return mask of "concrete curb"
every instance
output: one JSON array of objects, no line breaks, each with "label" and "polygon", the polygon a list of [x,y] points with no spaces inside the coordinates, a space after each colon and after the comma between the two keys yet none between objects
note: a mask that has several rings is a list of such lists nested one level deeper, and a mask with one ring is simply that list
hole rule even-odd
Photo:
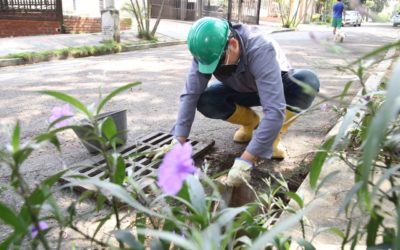
[{"label": "concrete curb", "polygon": [[[321,197],[315,200],[314,193],[309,183],[310,175],[308,174],[296,192],[299,196],[303,198],[305,205],[312,202],[312,212],[306,214],[307,220],[313,227],[305,226],[306,235],[310,237],[315,229],[319,228],[334,227],[341,229],[347,228],[347,220],[341,216],[337,216],[338,209],[345,198],[345,196],[354,184],[353,179],[354,172],[348,167],[336,161],[325,162],[321,170],[320,179],[335,171],[340,172],[323,185],[321,192],[325,194]],[[374,73],[370,75],[364,85],[368,91],[376,91],[385,75],[385,71],[391,66],[393,59],[389,59],[395,54],[395,49],[390,49],[385,56],[385,60],[379,63],[376,68]],[[341,249],[341,239],[333,234],[324,233],[319,235],[314,238],[314,246],[318,249]],[[333,136],[337,135],[343,122],[343,117],[338,120],[336,125],[325,136],[324,141]],[[301,237],[302,233],[302,229],[294,227],[286,232],[296,237]],[[362,90],[360,90],[348,106],[359,103],[362,97]],[[279,219],[280,222],[291,215],[285,212]],[[288,203],[290,207],[298,207],[297,203],[292,200]],[[366,115],[362,111],[357,119],[360,120]],[[346,130],[349,131],[355,125],[353,124]],[[359,249],[365,249],[364,245]]]},{"label": "concrete curb", "polygon": [[19,58],[12,58],[8,59],[0,59],[0,67],[4,67],[11,66],[21,65],[25,64],[25,61],[23,59]]},{"label": "concrete curb", "polygon": [[[52,61],[62,60],[74,58],[82,58],[86,56],[77,57],[65,56],[41,56],[31,59],[33,60],[28,62],[21,58],[8,58],[0,59],[0,67],[16,66],[21,65],[32,64],[41,62]],[[183,40],[178,40],[176,41],[162,42],[142,44],[136,45],[122,45],[121,52],[116,53],[126,52],[145,49],[161,47],[180,45],[187,42]],[[91,56],[100,56],[112,54],[115,54],[115,52],[106,52],[108,53],[103,53],[96,55],[88,55]]]},{"label": "concrete curb", "polygon": [[127,45],[123,46],[122,51],[123,52],[133,51],[137,50],[153,48],[160,47],[173,46],[177,45],[186,44],[186,41],[184,40],[181,40],[177,41],[165,42],[148,44],[132,45]]},{"label": "concrete curb", "polygon": [[275,30],[270,33],[278,33],[287,32],[294,31],[297,29],[291,28],[284,28],[286,29]]}]

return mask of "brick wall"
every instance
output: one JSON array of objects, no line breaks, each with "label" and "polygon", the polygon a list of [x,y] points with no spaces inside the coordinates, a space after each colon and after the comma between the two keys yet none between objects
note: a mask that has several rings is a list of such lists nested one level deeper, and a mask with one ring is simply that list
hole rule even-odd
[{"label": "brick wall", "polygon": [[99,18],[79,17],[80,16],[64,16],[64,25],[66,33],[90,33],[101,32],[101,19]]},{"label": "brick wall", "polygon": [[59,32],[60,26],[58,21],[49,21],[27,20],[20,20],[4,19],[0,19],[0,37],[21,36],[39,35],[50,34],[58,34]]},{"label": "brick wall", "polygon": [[[52,34],[59,34],[60,29],[60,25],[58,21],[26,20],[4,19],[0,19],[0,37],[21,36],[41,35]],[[73,16],[64,16],[64,25],[67,33],[88,33],[101,32],[101,18],[89,18]],[[120,30],[126,30],[131,28],[131,23],[130,19],[121,19],[120,26]]]},{"label": "brick wall", "polygon": [[[70,16],[64,16],[64,25],[66,33],[90,33],[101,32],[101,18],[90,18],[86,17]],[[121,19],[120,24],[120,29],[122,30],[126,30],[131,28],[131,23],[130,19]]]}]

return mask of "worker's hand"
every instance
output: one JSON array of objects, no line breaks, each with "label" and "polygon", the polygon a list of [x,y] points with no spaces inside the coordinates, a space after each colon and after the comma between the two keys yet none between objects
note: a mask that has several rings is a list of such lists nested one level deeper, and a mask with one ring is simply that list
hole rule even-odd
[{"label": "worker's hand", "polygon": [[249,181],[251,177],[250,174],[251,170],[253,166],[251,162],[245,160],[240,158],[236,158],[233,165],[230,170],[228,174],[228,177],[226,181],[226,184],[230,186],[239,186],[243,183]]},{"label": "worker's hand", "polygon": [[152,151],[146,155],[147,157],[152,158],[152,161],[156,160],[161,158],[173,148],[176,144],[180,143],[177,139],[173,138],[171,142],[168,144],[164,145],[161,147],[153,151]]}]

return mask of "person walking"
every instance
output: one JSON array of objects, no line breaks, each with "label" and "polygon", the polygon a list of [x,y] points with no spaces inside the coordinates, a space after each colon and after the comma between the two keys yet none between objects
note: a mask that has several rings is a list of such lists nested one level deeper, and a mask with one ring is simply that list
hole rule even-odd
[{"label": "person walking", "polygon": [[333,35],[335,35],[337,30],[338,28],[339,30],[342,26],[342,19],[344,11],[344,5],[342,2],[342,0],[337,0],[337,1],[333,6],[332,11],[333,9],[332,23],[333,31]]},{"label": "person walking", "polygon": [[[252,28],[243,24],[232,24],[226,20],[210,17],[205,17],[196,21],[189,31],[187,43],[193,58],[187,77],[184,90],[180,97],[179,111],[176,122],[171,132],[179,142],[184,143],[188,138],[195,115],[196,109],[205,116],[212,119],[218,119],[241,126],[233,135],[233,141],[240,143],[248,143],[244,152],[236,158],[228,174],[227,184],[231,186],[237,186],[250,179],[250,173],[256,161],[260,158],[283,160],[286,152],[280,142],[282,134],[286,131],[299,111],[309,108],[316,96],[305,93],[301,87],[295,81],[303,82],[316,92],[319,91],[320,82],[316,74],[308,69],[292,69],[284,54],[274,40],[261,34],[257,28]],[[262,118],[250,107],[261,106],[263,114]],[[213,74],[216,79],[212,83],[208,84]]]}]

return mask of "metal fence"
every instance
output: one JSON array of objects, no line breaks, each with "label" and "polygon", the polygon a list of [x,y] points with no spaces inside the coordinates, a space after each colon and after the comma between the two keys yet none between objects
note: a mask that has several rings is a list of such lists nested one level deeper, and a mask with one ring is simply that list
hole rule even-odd
[{"label": "metal fence", "polygon": [[[164,18],[168,19],[183,20],[195,20],[196,10],[196,4],[194,1],[182,0],[165,0],[165,1],[161,17]],[[158,15],[161,7],[162,1],[163,0],[154,0],[150,3],[152,4],[151,9],[151,16],[155,19]]]},{"label": "metal fence", "polygon": [[0,18],[7,19],[22,19],[45,20],[58,20],[62,19],[62,0],[0,0]]},{"label": "metal fence", "polygon": [[261,0],[203,0],[203,7],[202,16],[212,16],[217,17],[226,18],[234,22],[241,22],[254,24],[258,24],[259,20],[259,16]]},{"label": "metal fence", "polygon": [[[179,20],[196,20],[197,3],[201,3],[202,7],[200,16],[211,16],[215,17],[226,18],[234,22],[242,22],[254,24],[258,24],[259,20],[261,0],[197,0],[196,2],[193,0],[165,0],[165,4],[161,16],[163,18]],[[152,0],[151,4],[152,4],[151,14],[152,18],[157,17],[163,0]]]}]

